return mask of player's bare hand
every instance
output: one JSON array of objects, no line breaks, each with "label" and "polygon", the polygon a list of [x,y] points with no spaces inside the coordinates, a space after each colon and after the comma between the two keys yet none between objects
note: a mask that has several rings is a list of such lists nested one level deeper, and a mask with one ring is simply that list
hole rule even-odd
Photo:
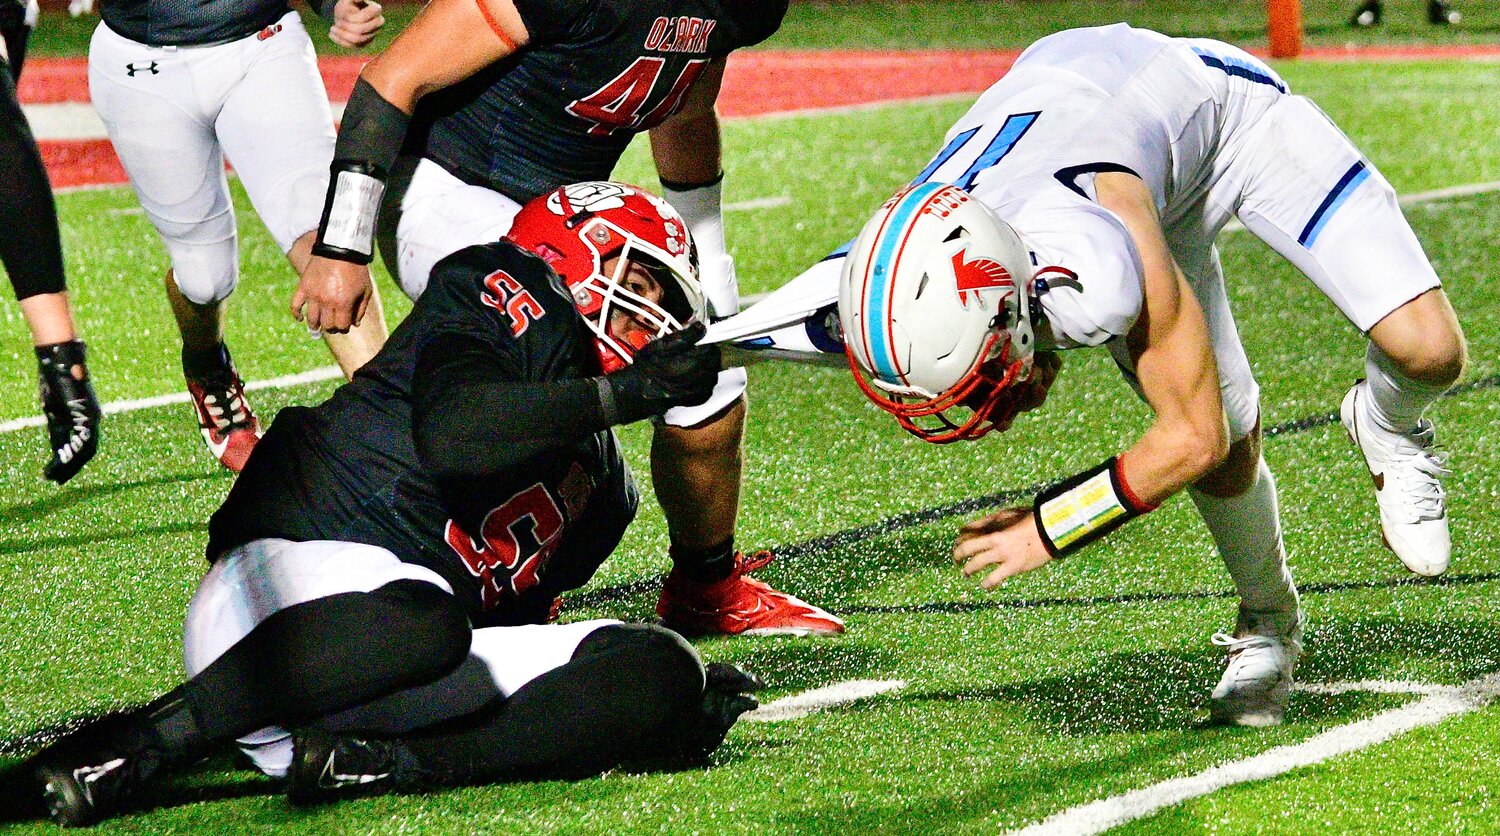
[{"label": "player's bare hand", "polygon": [[962,526],[953,551],[953,558],[965,576],[972,576],[989,569],[981,584],[982,588],[991,590],[1001,585],[1009,578],[1045,565],[1051,558],[1037,531],[1031,510],[1023,508],[1008,508]]},{"label": "player's bare hand", "polygon": [[354,49],[368,45],[385,22],[382,6],[373,0],[337,0],[334,10],[332,23],[329,31],[330,39],[339,46]]},{"label": "player's bare hand", "polygon": [[373,285],[368,267],[343,261],[312,256],[291,299],[291,313],[294,318],[305,322],[309,330],[314,332],[343,333],[361,322],[373,294]]}]

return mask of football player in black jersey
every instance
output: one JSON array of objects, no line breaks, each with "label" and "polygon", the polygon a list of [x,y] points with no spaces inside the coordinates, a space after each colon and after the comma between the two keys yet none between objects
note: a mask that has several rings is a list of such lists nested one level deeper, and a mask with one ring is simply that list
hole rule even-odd
[{"label": "football player in black jersey", "polygon": [[293,802],[320,801],[352,791],[409,790],[497,780],[580,777],[640,759],[701,758],[714,749],[740,713],[754,706],[755,679],[727,665],[704,665],[689,643],[665,628],[604,620],[549,625],[549,608],[560,592],[583,585],[618,543],[636,508],[637,492],[610,428],[707,398],[721,363],[716,347],[699,345],[704,307],[686,224],[665,202],[620,183],[568,185],[526,206],[509,240],[467,248],[437,265],[430,288],[379,355],[320,407],[282,410],[210,524],[210,568],[188,609],[184,639],[189,681],[140,709],[69,736],[31,759],[43,801],[60,824],[89,824],[115,812],[148,778],[235,739],[263,772],[285,777]]},{"label": "football player in black jersey", "polygon": [[[451,252],[504,235],[523,203],[565,182],[606,179],[634,134],[647,131],[667,199],[682,213],[699,247],[705,291],[715,318],[736,313],[739,296],[722,230],[719,122],[714,107],[728,52],[766,39],[780,25],[786,0],[645,0],[618,4],[599,0],[432,0],[385,52],[363,69],[345,112],[317,244],[301,285],[324,301],[301,312],[319,324],[336,308],[342,317],[369,284],[363,267],[373,256],[378,218],[385,260],[413,298],[424,292],[434,263]],[[746,576],[769,557],[747,559],[734,548],[745,412],[743,369],[723,371],[713,395],[697,407],[672,409],[656,424],[652,456],[653,484],[668,520],[673,564],[657,608],[665,623],[693,633],[839,633],[844,626],[837,617]],[[342,306],[326,302],[342,295],[351,301]]]},{"label": "football player in black jersey", "polygon": [[0,257],[31,332],[38,362],[41,403],[46,420],[52,457],[43,470],[47,478],[61,484],[75,476],[97,451],[102,413],[86,370],[84,342],[77,337],[65,286],[65,276],[54,199],[38,147],[15,92],[36,10],[36,3],[0,0],[0,184]]}]

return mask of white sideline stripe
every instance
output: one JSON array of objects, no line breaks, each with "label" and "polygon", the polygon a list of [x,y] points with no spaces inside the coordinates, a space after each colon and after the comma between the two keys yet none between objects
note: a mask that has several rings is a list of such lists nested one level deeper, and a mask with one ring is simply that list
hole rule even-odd
[{"label": "white sideline stripe", "polygon": [[1275,777],[1298,768],[1315,765],[1344,754],[1354,752],[1416,729],[1477,710],[1500,696],[1500,672],[1425,695],[1413,703],[1326,731],[1300,743],[1277,747],[1256,756],[1216,766],[1190,776],[1173,779],[1117,796],[1067,809],[1029,827],[1011,833],[1017,836],[1096,834],[1152,814],[1163,809],[1235,784]]},{"label": "white sideline stripe", "polygon": [[[319,382],[343,377],[342,372],[337,366],[327,366],[305,372],[246,383],[244,388],[248,391],[275,388],[282,388]],[[114,414],[164,406],[189,403],[191,396],[185,391],[143,398],[113,401],[103,405],[102,410],[105,414]],[[45,426],[45,418],[37,414],[0,423],[0,433],[6,433],[28,428]]]},{"label": "white sideline stripe", "polygon": [[42,104],[25,104],[22,108],[35,138],[40,142],[49,141],[107,139],[106,127],[90,102],[64,102]]},{"label": "white sideline stripe", "polygon": [[850,680],[810,690],[774,701],[744,715],[741,720],[753,722],[780,722],[799,718],[820,710],[851,703],[902,688],[907,684],[900,680]]}]

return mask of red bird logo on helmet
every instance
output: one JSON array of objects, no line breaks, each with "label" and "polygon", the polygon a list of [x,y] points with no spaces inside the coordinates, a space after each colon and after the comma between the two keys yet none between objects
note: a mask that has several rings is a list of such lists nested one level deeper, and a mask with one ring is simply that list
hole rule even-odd
[{"label": "red bird logo on helmet", "polygon": [[961,249],[952,256],[951,262],[954,270],[956,286],[961,303],[967,308],[969,301],[968,292],[1004,287],[1015,288],[1015,282],[1009,271],[999,263],[991,259],[980,258],[968,263],[964,259],[968,247]]}]

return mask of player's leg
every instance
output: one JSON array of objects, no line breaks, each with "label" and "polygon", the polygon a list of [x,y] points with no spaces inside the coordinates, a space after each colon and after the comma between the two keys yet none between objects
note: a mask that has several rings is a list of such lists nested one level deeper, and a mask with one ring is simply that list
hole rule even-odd
[{"label": "player's leg", "polygon": [[[1207,242],[1228,216],[1222,208],[1206,200],[1200,213],[1167,232],[1173,252],[1203,310],[1213,344],[1231,445],[1227,461],[1189,488],[1189,494],[1208,528],[1238,594],[1239,606],[1234,632],[1216,634],[1212,640],[1226,649],[1226,668],[1210,698],[1211,715],[1216,722],[1261,726],[1281,722],[1301,649],[1302,619],[1298,594],[1284,557],[1276,484],[1261,454],[1258,387],[1232,317],[1216,250]],[[1128,374],[1131,370],[1127,348],[1111,346],[1112,355]]]},{"label": "player's leg", "polygon": [[30,329],[38,363],[39,382],[52,456],[44,471],[47,477],[62,484],[76,474],[95,454],[99,438],[100,408],[88,377],[84,343],[77,338],[65,288],[64,270],[54,201],[40,152],[18,101],[9,67],[0,59],[0,182],[6,185],[0,189],[0,257]]},{"label": "player's leg", "polygon": [[772,556],[767,552],[748,557],[735,549],[734,534],[739,501],[743,433],[746,413],[744,369],[722,371],[713,396],[702,406],[669,410],[656,424],[651,453],[653,485],[668,522],[673,567],[665,581],[656,609],[664,625],[688,634],[770,634],[821,635],[843,633],[843,621],[825,610],[749,577],[749,573],[764,566]]},{"label": "player's leg", "polygon": [[[298,274],[306,267],[326,192],[335,139],[333,119],[311,42],[298,15],[292,11],[279,20],[279,29],[267,38],[248,38],[229,46],[237,52],[244,73],[226,97],[215,123],[216,136],[235,168],[257,213]],[[327,345],[347,377],[377,353],[387,337],[378,291],[359,326],[344,334],[325,334]]]},{"label": "player's leg", "polygon": [[1295,664],[1302,647],[1302,617],[1297,591],[1285,559],[1276,483],[1261,453],[1260,427],[1258,421],[1251,433],[1233,443],[1226,463],[1190,488],[1189,493],[1212,536],[1239,595],[1240,605],[1234,632],[1214,635],[1214,641],[1227,649],[1226,669],[1211,697],[1211,718],[1218,723],[1258,726],[1279,724],[1283,718]]},{"label": "player's leg", "polygon": [[[233,471],[241,468],[259,435],[259,424],[244,396],[242,384],[222,339],[222,307],[238,281],[236,228],[221,152],[211,127],[215,100],[211,61],[222,47],[188,50],[166,50],[144,46],[119,36],[101,24],[95,31],[89,53],[91,97],[145,212],[162,238],[169,255],[168,294],[183,340],[183,368],[203,436],[212,454]],[[194,67],[207,62],[211,65],[205,73]]]},{"label": "player's leg", "polygon": [[403,563],[388,551],[363,544],[258,540],[234,550],[213,564],[189,607],[184,641],[189,680],[163,696],[105,726],[67,737],[34,758],[53,817],[66,824],[86,824],[113,813],[134,791],[160,771],[192,760],[216,746],[270,725],[292,727],[446,675],[466,657],[472,635],[464,612],[441,577],[424,567]]},{"label": "player's leg", "polygon": [[380,219],[379,242],[383,259],[409,297],[416,300],[425,289],[433,266],[444,257],[465,247],[499,240],[510,228],[521,205],[496,191],[465,183],[432,161],[405,158],[400,161],[388,187]]},{"label": "player's leg", "polygon": [[[593,620],[576,624],[486,628],[476,631],[469,663],[444,680],[342,715],[297,734],[296,755],[287,777],[289,797],[298,804],[324,801],[348,795],[498,781],[578,778],[644,758],[703,757],[716,747],[739,714],[755,705],[743,692],[759,686],[757,681],[728,666],[711,666],[708,675],[694,650],[679,636],[662,628]],[[489,699],[464,717],[403,735],[371,735],[370,729],[388,729],[391,721],[410,723],[409,708],[430,717],[430,699],[453,705],[455,695]],[[330,732],[336,725],[365,731]]]},{"label": "player's leg", "polygon": [[1461,374],[1466,361],[1465,340],[1437,277],[1403,215],[1390,185],[1311,101],[1288,95],[1276,103],[1250,134],[1234,166],[1245,173],[1238,213],[1246,226],[1306,274],[1355,326],[1372,338],[1366,357],[1366,378],[1346,394],[1341,411],[1344,423],[1374,476],[1384,539],[1410,570],[1426,576],[1446,571],[1451,550],[1441,478],[1448,472],[1435,448],[1432,425],[1422,414]]}]

